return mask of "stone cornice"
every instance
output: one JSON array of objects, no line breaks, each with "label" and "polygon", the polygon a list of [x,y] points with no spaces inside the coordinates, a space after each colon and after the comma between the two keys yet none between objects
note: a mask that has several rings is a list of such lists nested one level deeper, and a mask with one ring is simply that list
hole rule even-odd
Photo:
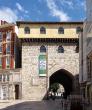
[{"label": "stone cornice", "polygon": [[22,38],[20,39],[22,43],[27,42],[43,42],[46,43],[44,42],[49,43],[78,43],[79,42],[79,38]]}]

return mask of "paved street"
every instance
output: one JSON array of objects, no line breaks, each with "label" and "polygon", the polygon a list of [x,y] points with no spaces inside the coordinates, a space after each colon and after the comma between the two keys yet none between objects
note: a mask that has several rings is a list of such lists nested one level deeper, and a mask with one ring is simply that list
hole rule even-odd
[{"label": "paved street", "polygon": [[[60,100],[54,100],[56,101],[50,100],[48,101],[34,101],[30,102],[32,101],[18,102],[14,102],[13,104],[13,102],[10,104],[11,103],[7,104],[6,105],[4,108],[0,109],[1,110],[61,110],[61,104]],[[1,105],[0,104],[0,106],[1,106]]]}]

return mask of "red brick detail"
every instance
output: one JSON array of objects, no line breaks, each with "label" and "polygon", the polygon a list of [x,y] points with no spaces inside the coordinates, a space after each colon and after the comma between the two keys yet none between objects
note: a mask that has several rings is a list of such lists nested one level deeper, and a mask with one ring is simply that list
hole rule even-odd
[{"label": "red brick detail", "polygon": [[3,44],[2,49],[3,55],[7,54],[6,53],[6,44]]},{"label": "red brick detail", "polygon": [[11,55],[14,55],[14,42],[11,42]]},{"label": "red brick detail", "polygon": [[13,69],[14,67],[14,56],[11,56],[10,59],[10,69]]},{"label": "red brick detail", "polygon": [[14,43],[15,37],[15,33],[11,33],[11,41],[13,41]]},{"label": "red brick detail", "polygon": [[3,36],[3,42],[6,42],[6,33],[4,33]]},{"label": "red brick detail", "polygon": [[2,69],[5,69],[6,67],[6,57],[2,57]]},{"label": "red brick detail", "polygon": [[15,33],[11,33],[11,55],[14,55],[14,45]]}]

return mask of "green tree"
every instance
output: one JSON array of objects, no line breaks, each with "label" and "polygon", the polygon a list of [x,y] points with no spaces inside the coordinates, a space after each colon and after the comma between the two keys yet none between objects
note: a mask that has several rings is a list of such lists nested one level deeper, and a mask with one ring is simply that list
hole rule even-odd
[{"label": "green tree", "polygon": [[59,83],[54,83],[50,86],[50,90],[52,90],[55,94],[59,88]]}]

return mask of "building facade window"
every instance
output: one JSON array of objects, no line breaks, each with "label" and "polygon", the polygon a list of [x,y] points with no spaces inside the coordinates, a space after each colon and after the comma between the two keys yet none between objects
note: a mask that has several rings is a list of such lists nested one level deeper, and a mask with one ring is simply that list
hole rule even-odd
[{"label": "building facade window", "polygon": [[2,53],[2,45],[0,45],[0,53]]},{"label": "building facade window", "polygon": [[6,53],[9,54],[10,54],[10,44],[7,44]]},{"label": "building facade window", "polygon": [[91,71],[92,66],[92,62],[89,57],[88,59],[87,57],[87,68],[88,80],[90,81],[92,76],[91,73],[92,69]]},{"label": "building facade window", "polygon": [[0,56],[0,68],[2,68],[2,58]]},{"label": "building facade window", "polygon": [[10,57],[6,57],[6,67],[9,68],[10,68]]},{"label": "building facade window", "polygon": [[2,96],[0,96],[1,100],[5,100],[8,99],[9,95],[8,86],[5,84],[3,84],[0,89],[1,93],[0,95]]},{"label": "building facade window", "polygon": [[63,27],[59,27],[58,30],[58,34],[64,34],[64,28]]},{"label": "building facade window", "polygon": [[41,27],[40,30],[40,34],[46,34],[46,28],[45,27]]},{"label": "building facade window", "polygon": [[2,75],[2,82],[6,82],[6,75]]},{"label": "building facade window", "polygon": [[26,34],[30,34],[30,28],[29,27],[25,27],[24,30],[25,35]]},{"label": "building facade window", "polygon": [[58,53],[64,53],[64,49],[62,45],[61,44],[58,48]]},{"label": "building facade window", "polygon": [[8,82],[10,79],[8,74],[4,74],[0,75],[0,82]]},{"label": "building facade window", "polygon": [[79,53],[79,46],[76,46],[75,52],[78,53]]},{"label": "building facade window", "polygon": [[0,42],[2,42],[2,33],[0,31]]},{"label": "building facade window", "polygon": [[2,82],[2,75],[0,75],[0,82]]},{"label": "building facade window", "polygon": [[6,35],[6,40],[9,41],[11,40],[11,33],[9,31]]},{"label": "building facade window", "polygon": [[76,29],[76,33],[79,34],[81,31],[82,33],[82,31],[81,27],[77,27]]},{"label": "building facade window", "polygon": [[43,44],[40,48],[40,52],[42,53],[46,53],[46,48]]}]

